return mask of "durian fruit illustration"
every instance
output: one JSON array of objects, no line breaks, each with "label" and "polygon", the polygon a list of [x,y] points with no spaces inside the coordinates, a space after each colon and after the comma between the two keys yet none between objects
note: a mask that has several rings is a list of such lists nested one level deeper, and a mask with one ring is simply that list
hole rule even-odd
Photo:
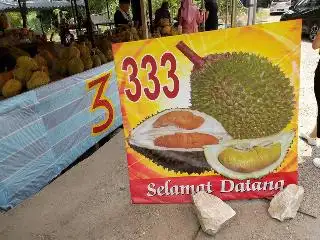
[{"label": "durian fruit illustration", "polygon": [[219,122],[207,115],[198,111],[187,109],[170,109],[159,113],[147,119],[131,131],[128,141],[131,148],[148,158],[155,163],[169,169],[177,172],[198,173],[211,170],[210,166],[207,162],[203,150],[203,146],[217,144],[232,139]]},{"label": "durian fruit illustration", "polygon": [[229,178],[236,179],[260,178],[272,172],[281,165],[290,147],[292,141],[295,135],[293,131],[288,132],[284,132],[271,136],[257,139],[237,140],[233,140],[217,145],[204,146],[204,151],[206,159],[211,167],[220,174]]},{"label": "durian fruit illustration", "polygon": [[293,116],[294,104],[294,91],[289,80],[278,66],[273,65],[267,58],[254,54],[242,52],[234,52],[210,55],[203,58],[199,56],[185,44],[182,42],[178,42],[177,47],[194,65],[190,78],[191,84],[191,109],[197,110],[205,113],[217,119],[231,136],[236,139],[249,139],[265,137],[279,133],[289,124]]}]

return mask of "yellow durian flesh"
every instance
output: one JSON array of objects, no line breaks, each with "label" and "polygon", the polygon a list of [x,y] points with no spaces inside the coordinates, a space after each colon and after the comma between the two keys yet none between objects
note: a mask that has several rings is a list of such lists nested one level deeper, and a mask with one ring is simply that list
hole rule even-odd
[{"label": "yellow durian flesh", "polygon": [[287,154],[295,136],[295,131],[283,131],[278,134],[267,137],[261,138],[241,140],[236,139],[227,141],[217,145],[212,145],[204,146],[204,152],[207,162],[215,171],[224,176],[233,179],[240,179],[240,180],[252,178],[260,178],[276,170],[283,162]]},{"label": "yellow durian flesh", "polygon": [[[269,163],[265,166],[267,166],[273,163],[278,160],[281,154],[281,145],[279,142],[274,144],[269,147],[263,147],[257,146],[255,149],[259,157],[262,162]],[[266,160],[269,159],[269,161]]]},{"label": "yellow durian flesh", "polygon": [[227,148],[220,153],[218,157],[221,164],[230,169],[238,172],[247,173],[253,172],[264,168],[270,165],[279,159],[281,152],[281,143],[276,143],[269,146],[263,147],[265,146],[256,146],[251,149],[247,150],[241,150],[230,147]]}]

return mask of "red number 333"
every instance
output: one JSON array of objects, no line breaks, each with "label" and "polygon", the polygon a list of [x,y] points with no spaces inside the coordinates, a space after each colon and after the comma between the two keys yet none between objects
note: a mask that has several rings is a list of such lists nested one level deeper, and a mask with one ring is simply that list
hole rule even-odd
[{"label": "red number 333", "polygon": [[170,87],[166,86],[162,86],[157,76],[158,68],[157,62],[154,57],[150,55],[146,55],[142,58],[140,68],[146,71],[148,64],[152,69],[147,73],[149,82],[152,82],[153,86],[153,90],[151,90],[147,87],[143,87],[141,82],[139,78],[138,79],[139,67],[134,58],[130,57],[125,58],[122,65],[122,71],[128,72],[130,68],[132,72],[128,74],[128,82],[133,86],[135,90],[133,92],[130,87],[124,90],[124,91],[128,99],[133,102],[137,102],[142,96],[143,92],[148,99],[152,101],[157,99],[159,96],[162,89],[166,97],[171,99],[176,97],[179,92],[179,79],[176,74],[177,66],[176,58],[172,53],[166,52],[161,56],[160,61],[160,67],[164,68],[169,64],[169,68],[167,74],[167,78],[172,82]]},{"label": "red number 333", "polygon": [[102,133],[108,129],[112,125],[114,118],[114,110],[112,105],[109,99],[107,99],[104,95],[109,85],[109,81],[111,77],[111,72],[108,73],[98,78],[87,82],[87,90],[89,91],[92,89],[96,89],[96,91],[91,108],[91,112],[95,111],[100,108],[101,109],[105,110],[105,119],[103,120],[99,123],[93,125],[92,130],[92,135],[98,135]]}]

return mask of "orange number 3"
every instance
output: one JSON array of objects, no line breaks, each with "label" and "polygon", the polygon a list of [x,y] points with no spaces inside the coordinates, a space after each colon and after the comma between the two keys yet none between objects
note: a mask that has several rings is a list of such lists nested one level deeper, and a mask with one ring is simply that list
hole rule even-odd
[{"label": "orange number 3", "polygon": [[106,98],[104,94],[106,91],[109,85],[109,81],[111,77],[111,73],[110,72],[98,78],[87,82],[87,89],[89,90],[94,89],[92,88],[97,89],[94,97],[92,106],[91,107],[91,112],[95,111],[97,109],[101,108],[105,110],[106,112],[104,121],[103,119],[99,124],[94,124],[92,128],[92,135],[98,135],[105,131],[112,125],[114,118],[114,110],[112,105],[109,99]]}]

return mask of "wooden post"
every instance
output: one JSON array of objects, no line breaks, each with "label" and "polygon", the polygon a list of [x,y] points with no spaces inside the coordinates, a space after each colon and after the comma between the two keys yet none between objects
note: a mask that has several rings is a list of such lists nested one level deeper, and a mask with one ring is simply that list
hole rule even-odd
[{"label": "wooden post", "polygon": [[91,22],[92,24],[90,13],[88,2],[88,0],[84,0],[85,5],[87,25],[86,27],[89,39],[91,41],[92,45],[92,47],[95,47],[94,39],[93,34],[93,30],[92,26]]},{"label": "wooden post", "polygon": [[145,11],[145,7],[144,0],[140,0],[141,14],[142,27],[143,33],[143,38],[146,39],[148,38],[148,29],[146,16]]},{"label": "wooden post", "polygon": [[22,0],[22,4],[21,5],[21,0],[18,0],[19,8],[20,8],[20,12],[23,22],[23,28],[27,28],[27,15],[26,0]]},{"label": "wooden post", "polygon": [[206,27],[205,29],[206,16],[206,12],[204,0],[201,0],[201,9],[204,10],[203,22],[202,27],[203,27],[203,31],[205,31]]},{"label": "wooden post", "polygon": [[152,4],[151,0],[148,0],[148,6],[149,14],[150,28],[151,33],[154,33],[153,25],[152,16]]},{"label": "wooden post", "polygon": [[231,23],[231,27],[236,27],[236,2],[237,4],[236,0],[232,0],[232,8]]},{"label": "wooden post", "polygon": [[71,10],[72,16],[74,20],[74,23],[76,23],[76,18],[74,6],[73,0],[70,0],[71,6]]},{"label": "wooden post", "polygon": [[23,28],[27,28],[27,13],[26,0],[23,0],[23,10],[24,14],[23,19]]},{"label": "wooden post", "polygon": [[225,28],[228,28],[228,20],[229,10],[228,3],[229,5],[229,0],[226,0],[226,15],[225,24]]},{"label": "wooden post", "polygon": [[81,29],[81,21],[79,21],[79,17],[78,8],[76,1],[77,0],[74,0],[75,11],[77,20],[77,35],[80,35]]},{"label": "wooden post", "polygon": [[42,16],[40,13],[40,23],[43,36],[45,36],[45,32],[43,27],[43,23]]},{"label": "wooden post", "polygon": [[107,2],[107,11],[108,19],[110,22],[110,13],[109,6],[109,2],[110,1],[106,0]]}]

